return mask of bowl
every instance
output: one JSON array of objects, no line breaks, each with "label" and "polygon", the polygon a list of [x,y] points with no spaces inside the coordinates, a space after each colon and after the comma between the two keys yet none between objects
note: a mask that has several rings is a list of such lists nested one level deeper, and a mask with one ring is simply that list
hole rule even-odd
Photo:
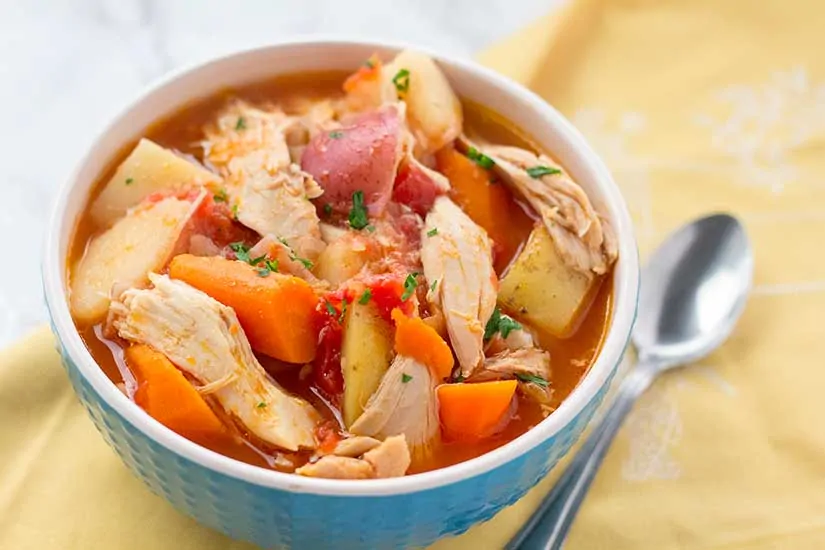
[{"label": "bowl", "polygon": [[63,363],[75,391],[102,436],[138,477],[182,512],[232,538],[250,541],[263,547],[336,548],[391,548],[427,545],[440,538],[461,533],[518,500],[565,455],[587,425],[606,392],[627,345],[636,312],[639,279],[638,256],[629,214],[619,191],[606,168],[581,135],[559,112],[522,86],[480,65],[432,52],[458,94],[502,114],[556,156],[614,224],[619,244],[619,259],[615,269],[612,318],[601,352],[591,369],[562,405],[538,426],[513,441],[478,458],[443,469],[401,478],[351,481],[308,478],[266,470],[227,458],[190,442],[155,421],[116,388],[88,353],[71,319],[68,303],[66,262],[70,240],[93,184],[113,159],[127,145],[137,140],[147,127],[189,103],[230,86],[238,86],[281,74],[328,69],[354,69],[374,52],[388,58],[407,45],[355,40],[309,40],[277,43],[220,57],[176,72],[142,92],[100,134],[58,194],[48,230],[43,273],[46,302]]}]

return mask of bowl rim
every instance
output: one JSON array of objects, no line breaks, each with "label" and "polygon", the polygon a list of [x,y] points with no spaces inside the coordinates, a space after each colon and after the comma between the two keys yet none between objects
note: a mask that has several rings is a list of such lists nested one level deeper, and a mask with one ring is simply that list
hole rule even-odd
[{"label": "bowl rim", "polygon": [[[640,275],[638,253],[631,220],[626,204],[609,171],[578,130],[550,104],[522,85],[474,61],[434,51],[416,44],[333,35],[310,35],[274,41],[234,50],[191,63],[170,72],[144,87],[120,108],[97,133],[84,154],[61,186],[52,206],[45,243],[42,273],[46,303],[57,338],[80,374],[106,404],[136,429],[171,452],[210,470],[259,486],[292,492],[341,497],[389,496],[418,492],[462,482],[489,472],[530,452],[571,424],[610,379],[627,346],[636,315]],[[66,221],[67,205],[79,181],[80,174],[103,138],[125,117],[151,95],[183,77],[217,63],[239,62],[245,57],[264,51],[303,46],[336,47],[352,46],[395,49],[414,48],[462,72],[470,73],[526,105],[569,142],[594,173],[605,208],[609,209],[618,241],[620,259],[614,270],[613,308],[610,326],[596,360],[580,382],[556,410],[539,424],[505,445],[462,463],[431,471],[397,478],[369,480],[340,480],[305,477],[261,468],[225,456],[187,440],[153,419],[118,390],[101,369],[83,343],[70,315],[67,296],[64,286],[65,260],[60,254],[61,230]]]}]

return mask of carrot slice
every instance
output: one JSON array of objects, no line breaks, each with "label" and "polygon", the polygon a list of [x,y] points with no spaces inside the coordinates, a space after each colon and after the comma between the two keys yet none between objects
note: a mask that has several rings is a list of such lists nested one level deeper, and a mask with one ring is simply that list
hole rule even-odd
[{"label": "carrot slice", "polygon": [[178,255],[171,261],[169,273],[172,278],[181,280],[202,291],[218,301],[234,309],[253,349],[270,356],[291,363],[306,363],[314,360],[318,338],[318,332],[314,322],[315,308],[319,299],[306,281],[296,277],[267,272],[263,277],[260,270],[241,262],[218,257],[198,257],[190,255]]},{"label": "carrot slice", "polygon": [[145,345],[135,345],[126,349],[124,353],[128,367],[138,381],[138,388],[135,395],[135,402],[155,419],[180,435],[197,442],[211,441],[215,442],[228,437],[228,433],[219,419],[192,385],[165,355]]},{"label": "carrot slice", "polygon": [[496,245],[496,272],[501,273],[515,255],[521,245],[528,238],[533,226],[533,221],[515,201],[506,187],[501,183],[494,183],[491,172],[482,168],[468,158],[451,147],[446,147],[436,152],[436,168],[449,179],[451,184],[451,197],[468,215],[474,221],[485,230]]},{"label": "carrot slice", "polygon": [[470,440],[479,439],[489,436],[499,425],[511,404],[517,385],[516,380],[504,380],[479,383],[467,383],[445,384],[438,386],[437,392],[441,425],[445,435],[453,439]]},{"label": "carrot slice", "polygon": [[392,318],[396,323],[395,342],[395,349],[398,354],[410,357],[427,366],[439,380],[449,377],[454,364],[454,358],[449,347],[435,329],[419,318],[407,317],[399,308],[392,310]]}]

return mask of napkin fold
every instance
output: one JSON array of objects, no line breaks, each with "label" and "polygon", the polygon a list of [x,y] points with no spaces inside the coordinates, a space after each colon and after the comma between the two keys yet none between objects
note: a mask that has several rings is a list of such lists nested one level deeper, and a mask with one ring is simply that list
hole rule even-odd
[{"label": "napkin fold", "polygon": [[[825,59],[822,55],[825,4],[818,1],[737,0],[574,0],[559,12],[539,20],[481,55],[482,62],[526,84],[569,117],[607,162],[629,203],[643,256],[670,231],[691,218],[716,210],[732,211],[745,222],[756,253],[755,289],[741,323],[727,344],[700,364],[665,376],[641,400],[614,444],[574,527],[566,549],[713,549],[825,548],[825,336],[825,259],[820,250],[825,228]],[[250,549],[193,522],[144,488],[103,442],[73,395],[45,327],[0,354],[0,549]],[[547,478],[518,503],[465,534],[433,545],[439,550],[501,547],[525,520],[553,481]]]}]

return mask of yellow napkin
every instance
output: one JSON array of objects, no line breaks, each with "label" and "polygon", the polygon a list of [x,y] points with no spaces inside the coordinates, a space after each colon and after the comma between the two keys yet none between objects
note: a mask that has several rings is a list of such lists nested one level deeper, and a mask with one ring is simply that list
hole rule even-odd
[{"label": "yellow napkin", "polygon": [[[482,55],[484,62],[527,84],[569,116],[607,161],[631,206],[643,255],[680,223],[712,210],[732,210],[745,221],[756,251],[755,290],[740,326],[727,345],[701,364],[665,377],[642,399],[616,442],[574,527],[567,549],[780,548],[825,548],[825,325],[825,259],[820,252],[825,231],[825,58],[822,54],[825,5],[818,0],[792,2],[785,0],[578,0]],[[181,515],[141,485],[106,446],[74,398],[45,328],[3,354],[0,368],[0,549],[242,549],[250,546],[228,540]],[[437,550],[501,547],[550,487],[547,479],[520,502],[462,536],[436,543]]]}]

